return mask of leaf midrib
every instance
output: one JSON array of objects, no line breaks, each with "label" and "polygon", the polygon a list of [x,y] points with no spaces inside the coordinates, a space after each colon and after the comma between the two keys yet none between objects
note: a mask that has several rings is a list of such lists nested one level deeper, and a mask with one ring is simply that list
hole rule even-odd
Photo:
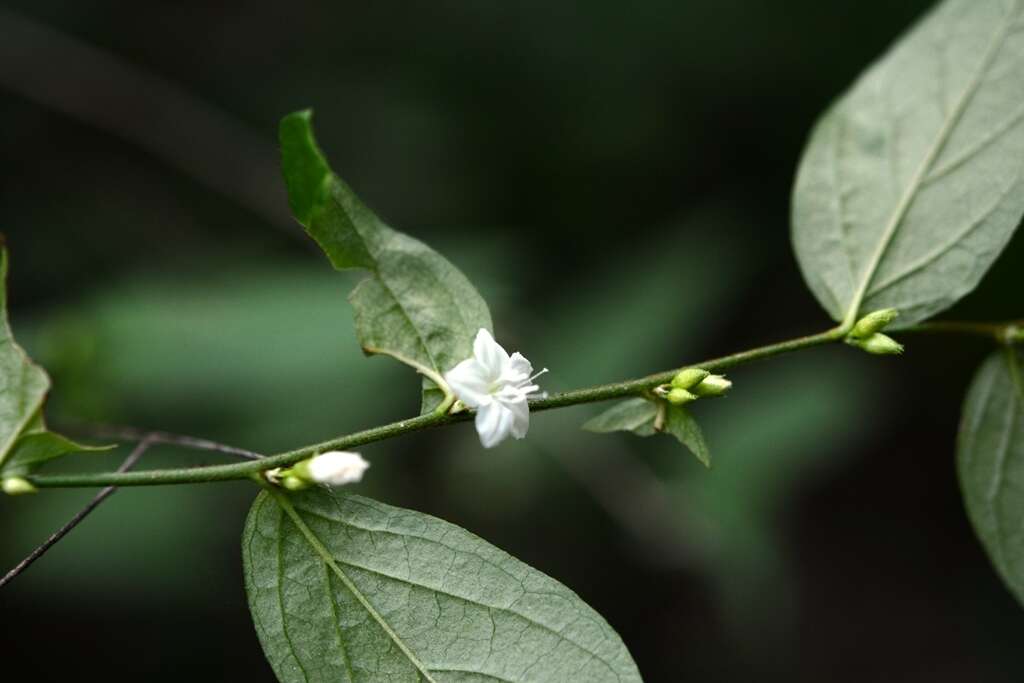
[{"label": "leaf midrib", "polygon": [[395,644],[428,683],[437,683],[427,668],[416,656],[389,624],[339,566],[333,557],[319,539],[305,523],[285,494],[272,490],[270,494],[295,525],[314,551],[339,579],[346,588]]},{"label": "leaf midrib", "polygon": [[[334,557],[326,549],[332,560],[353,568],[414,587],[420,588],[445,595],[453,599],[494,610],[508,612],[572,645],[579,650],[602,662],[611,672],[615,673],[615,667],[608,661],[582,644],[566,636],[555,627],[540,621],[535,617],[516,610],[515,606],[529,592],[525,591],[508,605],[491,604],[451,592],[444,589],[419,583],[384,571],[347,560],[342,560]],[[369,533],[381,533],[403,538],[410,537],[439,545],[456,553],[466,551],[440,542],[434,539],[410,534],[403,535],[388,529],[364,527],[354,524],[349,521],[337,519],[302,507],[301,512],[324,521],[342,525]],[[507,572],[504,568],[477,554],[472,554],[481,561],[515,580],[520,580]]]},{"label": "leaf midrib", "polygon": [[1019,0],[1015,0],[994,35],[980,63],[937,135],[896,206],[877,247],[854,294],[843,322],[844,327],[852,327],[871,283],[902,222],[931,169],[977,90],[1008,35],[1012,17],[1017,15],[1019,8]]}]

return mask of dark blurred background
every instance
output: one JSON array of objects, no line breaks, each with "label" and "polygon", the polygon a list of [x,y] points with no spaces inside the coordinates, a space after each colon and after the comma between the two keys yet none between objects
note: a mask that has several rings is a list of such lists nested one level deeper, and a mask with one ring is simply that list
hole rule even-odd
[{"label": "dark blurred background", "polygon": [[[0,226],[12,249],[11,310],[15,334],[55,378],[48,414],[53,424],[111,423],[186,432],[270,453],[412,414],[418,406],[417,379],[392,361],[361,357],[344,297],[357,276],[335,274],[289,217],[276,167],[275,124],[288,111],[315,106],[319,137],[336,170],[388,221],[436,246],[469,275],[491,304],[499,339],[552,371],[543,384],[552,391],[637,375],[825,327],[830,323],[802,283],[788,241],[789,191],[802,146],[815,117],[928,5],[927,1],[792,0],[782,3],[724,0],[613,2],[139,3],[32,1],[0,6]],[[582,433],[577,427],[598,405],[535,415],[529,440],[484,452],[468,424],[365,447],[374,467],[358,491],[462,525],[572,587],[619,631],[649,681],[1018,681],[1024,678],[1020,649],[1024,615],[991,570],[963,514],[953,467],[954,439],[964,387],[988,347],[971,340],[914,337],[902,359],[874,358],[843,347],[814,350],[735,370],[733,396],[696,407],[716,457],[708,472],[670,439]],[[36,680],[272,680],[247,614],[237,541],[254,487],[239,483],[121,491],[0,596],[6,667],[24,663]],[[5,571],[90,498],[92,491],[51,491],[0,503],[0,568]],[[995,319],[1019,316],[1024,244],[1018,237],[977,292],[948,316]],[[162,448],[147,456],[148,466],[219,461],[217,457]],[[123,451],[85,456],[60,467],[112,468]]]}]

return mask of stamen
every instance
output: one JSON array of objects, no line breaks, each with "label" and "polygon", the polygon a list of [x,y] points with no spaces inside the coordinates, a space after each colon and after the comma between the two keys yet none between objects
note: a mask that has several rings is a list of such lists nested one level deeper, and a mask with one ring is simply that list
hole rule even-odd
[{"label": "stamen", "polygon": [[535,380],[539,377],[549,372],[548,368],[543,368],[538,372],[531,376],[528,381],[532,383]]}]

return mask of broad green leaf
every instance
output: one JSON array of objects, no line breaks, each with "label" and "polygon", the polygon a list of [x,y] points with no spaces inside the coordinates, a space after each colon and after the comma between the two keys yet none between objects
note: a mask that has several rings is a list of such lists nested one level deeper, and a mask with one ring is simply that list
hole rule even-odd
[{"label": "broad green leaf", "polygon": [[39,413],[50,384],[49,378],[43,369],[33,363],[15,341],[7,319],[6,279],[8,269],[8,254],[0,241],[0,469],[8,459],[19,436]]},{"label": "broad green leaf", "polygon": [[699,425],[689,412],[683,407],[670,405],[667,410],[664,428],[664,432],[672,435],[691,451],[705,467],[711,467],[711,455]]},{"label": "broad green leaf", "polygon": [[361,497],[317,489],[288,497],[295,517],[267,491],[259,494],[250,511],[242,538],[246,589],[257,632],[271,666],[282,683],[368,681],[640,681],[640,676],[628,651],[612,628],[569,589],[457,526],[417,512],[392,507]]},{"label": "broad green leaf", "polygon": [[958,473],[968,515],[975,530],[998,573],[1020,602],[1024,603],[1024,458],[1024,360],[1019,352],[1008,350],[993,355],[984,363],[972,382],[964,407],[958,440]]},{"label": "broad green leaf", "polygon": [[1020,0],[947,0],[941,3],[874,65],[828,111],[814,129],[797,174],[793,200],[793,243],[803,274],[815,296],[836,320],[888,306],[902,311],[895,327],[912,325],[950,306],[976,286],[1013,234],[1024,212],[1024,33]]},{"label": "broad green leaf", "polygon": [[664,423],[659,430],[655,425],[660,404],[641,398],[634,398],[620,402],[586,422],[582,427],[586,430],[598,433],[604,433],[616,431],[629,431],[641,436],[649,436],[661,432],[672,435],[692,452],[703,465],[710,467],[711,462],[709,450],[699,425],[685,408],[664,403],[665,412]]},{"label": "broad green leaf", "polygon": [[649,436],[655,434],[654,423],[659,408],[654,402],[641,398],[633,398],[618,403],[586,422],[583,426],[585,430],[597,433],[604,433],[616,431],[630,431],[642,436]]},{"label": "broad green leaf", "polygon": [[[420,370],[441,374],[471,355],[472,342],[479,328],[492,329],[488,307],[468,279],[452,264],[425,244],[385,225],[330,168],[313,135],[310,110],[285,116],[280,125],[282,164],[293,214],[322,248],[336,269],[363,268],[372,274],[357,285],[349,297],[355,312],[358,340],[367,354],[387,354]],[[428,411],[438,404],[442,395],[431,381],[424,380],[423,411]]]}]

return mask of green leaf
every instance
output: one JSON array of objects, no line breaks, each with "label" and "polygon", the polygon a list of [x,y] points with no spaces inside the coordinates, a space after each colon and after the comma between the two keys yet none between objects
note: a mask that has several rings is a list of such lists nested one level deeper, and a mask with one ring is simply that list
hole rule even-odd
[{"label": "green leaf", "polygon": [[[473,339],[480,328],[492,329],[489,309],[469,280],[451,263],[423,243],[385,225],[330,168],[313,135],[310,110],[285,116],[279,128],[283,170],[293,213],[320,246],[336,269],[363,268],[372,274],[356,286],[349,298],[355,312],[357,336],[366,354],[387,354],[434,378],[471,355]],[[424,379],[423,412],[431,411],[443,397],[433,382]]]},{"label": "green leaf", "polygon": [[1024,603],[1024,506],[1024,366],[1020,353],[1007,349],[988,358],[973,380],[966,399],[958,439],[958,473],[968,515],[976,533],[1000,576],[1020,602]]},{"label": "green leaf", "polygon": [[0,470],[9,458],[19,436],[39,413],[51,383],[44,370],[32,362],[14,339],[8,321],[7,311],[6,280],[8,269],[8,254],[0,241]]},{"label": "green leaf", "polygon": [[250,608],[265,655],[282,683],[362,681],[640,681],[640,676],[627,649],[609,625],[569,589],[464,530],[437,518],[358,497],[316,488],[296,495],[262,492],[251,507],[243,535],[243,561]]},{"label": "green leaf", "polygon": [[642,436],[649,436],[655,434],[654,422],[659,408],[654,402],[641,398],[633,398],[618,403],[588,421],[583,425],[583,429],[597,433],[604,433],[616,431],[630,431]]},{"label": "green leaf", "polygon": [[705,467],[711,467],[711,455],[701,429],[696,421],[686,409],[681,406],[669,405],[666,414],[664,431],[677,439],[692,452]]},{"label": "green leaf", "polygon": [[47,430],[41,411],[33,418],[16,440],[8,457],[0,470],[0,474],[7,476],[24,476],[43,463],[69,454],[81,452],[100,452],[114,449],[117,445],[94,446],[77,443],[65,437]]},{"label": "green leaf", "polygon": [[1009,241],[1024,212],[1024,78],[1024,33],[1021,29],[1021,3],[948,0],[940,4],[861,77],[848,92],[830,108],[813,131],[798,172],[793,197],[793,243],[803,274],[815,296],[836,320],[851,320],[860,312],[895,306],[902,314],[893,327],[909,326],[944,310],[973,289]]},{"label": "green leaf", "polygon": [[597,433],[604,433],[618,431],[629,431],[644,437],[658,433],[656,422],[659,406],[665,407],[665,419],[660,431],[673,436],[696,456],[699,461],[707,467],[711,464],[710,452],[698,423],[685,408],[665,403],[658,403],[642,398],[634,398],[620,402],[586,422],[583,426],[585,430]]}]

